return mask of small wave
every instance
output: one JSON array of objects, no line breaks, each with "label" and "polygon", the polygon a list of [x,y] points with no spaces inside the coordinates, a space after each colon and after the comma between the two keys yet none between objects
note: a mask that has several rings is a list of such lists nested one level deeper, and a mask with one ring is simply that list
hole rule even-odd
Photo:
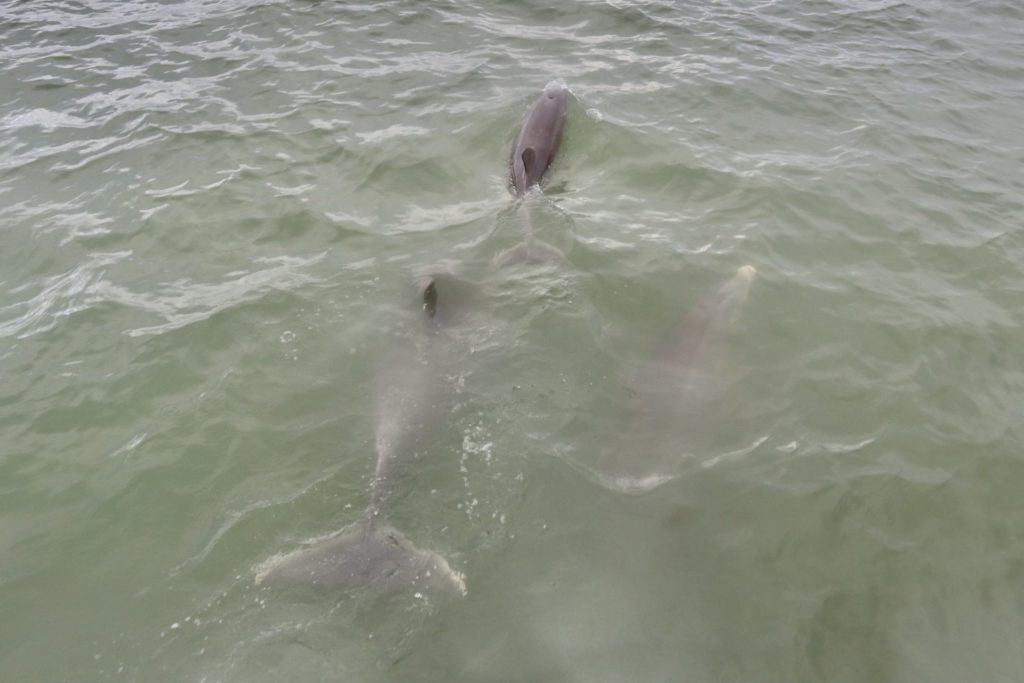
[{"label": "small wave", "polygon": [[634,494],[647,493],[677,478],[676,475],[651,475],[643,477],[611,476],[595,473],[598,481],[607,488],[620,492]]},{"label": "small wave", "polygon": [[769,439],[768,435],[764,435],[745,447],[724,453],[719,454],[709,458],[701,463],[701,467],[708,469],[712,468],[726,461],[742,458],[754,452]]},{"label": "small wave", "polygon": [[57,129],[66,127],[75,128],[87,128],[94,124],[84,119],[67,113],[40,108],[36,108],[10,115],[0,122],[0,129],[15,129],[29,127],[40,127],[46,132],[52,132]]},{"label": "small wave", "polygon": [[643,476],[633,476],[608,473],[587,465],[572,457],[564,456],[560,459],[573,469],[582,474],[588,479],[604,488],[615,492],[631,494],[641,494],[648,493],[680,477],[679,473],[665,474],[654,474]]},{"label": "small wave", "polygon": [[372,144],[377,144],[393,138],[403,138],[426,137],[432,132],[429,129],[419,126],[396,124],[383,129],[364,133],[355,134],[364,142]]},{"label": "small wave", "polygon": [[[93,302],[92,295],[104,268],[131,256],[131,251],[94,254],[88,261],[63,274],[46,279],[42,290],[26,301],[6,306],[0,310],[0,316],[9,311],[21,311],[17,315],[0,324],[0,338],[9,337],[22,338],[50,330],[63,318],[90,306]],[[14,291],[22,291],[31,285],[24,285]]]},{"label": "small wave", "polygon": [[246,273],[216,284],[201,284],[188,281],[177,282],[167,286],[163,294],[153,295],[133,291],[106,281],[97,284],[96,290],[104,299],[155,314],[164,319],[164,323],[127,330],[126,334],[133,337],[162,334],[209,318],[217,313],[258,298],[270,290],[291,290],[319,280],[307,272],[307,268],[318,262],[325,256],[324,252],[309,258],[289,257],[277,257],[263,260],[274,265],[269,268]]}]

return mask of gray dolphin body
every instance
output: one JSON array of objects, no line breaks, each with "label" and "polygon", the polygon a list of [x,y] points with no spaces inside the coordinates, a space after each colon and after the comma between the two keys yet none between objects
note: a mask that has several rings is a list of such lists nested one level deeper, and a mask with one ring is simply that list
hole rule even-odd
[{"label": "gray dolphin body", "polygon": [[443,413],[448,406],[441,368],[451,340],[440,320],[444,316],[438,309],[436,282],[429,278],[422,291],[424,316],[422,333],[414,337],[412,347],[404,347],[387,364],[379,379],[376,410],[376,467],[371,486],[369,505],[360,520],[337,532],[309,541],[300,549],[268,559],[257,570],[256,583],[310,586],[315,588],[354,591],[369,589],[428,589],[461,594],[465,593],[464,577],[450,566],[445,558],[432,550],[418,548],[400,532],[385,521],[384,508],[405,461],[416,456],[427,444],[432,427],[443,421]]},{"label": "gray dolphin body", "polygon": [[746,265],[739,268],[735,276],[701,298],[697,304],[670,332],[654,356],[640,367],[628,383],[631,394],[626,407],[628,417],[620,446],[604,454],[599,463],[598,474],[603,483],[614,489],[631,492],[648,491],[674,478],[678,473],[692,436],[708,417],[707,407],[718,394],[720,365],[724,359],[724,338],[734,324],[756,272],[753,266]]},{"label": "gray dolphin body", "polygon": [[557,81],[547,85],[540,97],[528,112],[516,141],[510,161],[510,173],[513,189],[517,195],[523,195],[532,187],[539,184],[544,174],[554,158],[560,145],[566,114],[567,99],[565,86]]},{"label": "gray dolphin body", "polygon": [[[560,81],[553,81],[547,85],[539,98],[525,116],[510,158],[509,171],[513,190],[518,197],[523,198],[531,188],[538,187],[543,176],[556,155],[560,145],[566,116],[567,97],[565,84]],[[560,250],[534,238],[530,207],[522,201],[516,209],[524,216],[525,239],[521,242],[495,256],[494,263],[500,267],[513,262],[527,262],[564,261],[565,257]]]}]

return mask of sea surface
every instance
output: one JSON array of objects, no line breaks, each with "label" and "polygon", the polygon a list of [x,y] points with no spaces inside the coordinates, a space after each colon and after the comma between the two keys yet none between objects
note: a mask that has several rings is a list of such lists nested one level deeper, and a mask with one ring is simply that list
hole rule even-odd
[{"label": "sea surface", "polygon": [[[1021,682],[1024,675],[1024,6],[1017,0],[811,0],[799,2],[272,1],[2,0],[0,29],[0,680],[15,682],[615,681],[901,683]],[[441,553],[465,578],[465,597],[415,590],[293,593],[253,581],[266,559],[358,521],[369,500],[383,377],[400,382],[423,317],[419,288],[435,276],[452,345],[437,380],[450,394],[388,500],[387,519],[417,545]],[[747,264],[757,269],[747,300],[716,347],[702,413],[654,435],[679,468],[648,491],[623,491],[599,471],[609,448],[643,459],[647,441],[628,436],[629,378],[696,302]],[[517,204],[509,190],[508,155],[524,114],[546,84],[560,79],[570,91],[563,148],[538,191]],[[495,261],[530,231],[565,259]]]}]

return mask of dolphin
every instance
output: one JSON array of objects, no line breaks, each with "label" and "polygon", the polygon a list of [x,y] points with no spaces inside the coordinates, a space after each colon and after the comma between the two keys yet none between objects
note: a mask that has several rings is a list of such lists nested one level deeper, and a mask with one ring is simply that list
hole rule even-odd
[{"label": "dolphin", "polygon": [[390,361],[379,379],[376,395],[376,465],[370,488],[369,504],[359,520],[341,530],[309,541],[297,550],[270,558],[257,568],[255,584],[300,585],[322,589],[356,591],[369,589],[396,590],[404,588],[466,594],[464,576],[452,568],[444,557],[435,551],[418,547],[385,520],[385,505],[404,463],[426,447],[430,426],[439,423],[447,403],[439,367],[452,342],[442,323],[446,316],[438,296],[437,279],[432,277],[421,281],[422,314],[420,334],[414,337],[411,347],[404,347]]},{"label": "dolphin", "polygon": [[687,315],[672,328],[655,354],[635,371],[627,384],[631,393],[626,406],[627,420],[619,446],[600,457],[597,474],[602,483],[613,489],[630,492],[648,491],[674,478],[682,464],[686,443],[709,417],[707,409],[720,390],[719,370],[724,358],[724,339],[735,323],[756,273],[754,266],[743,265],[733,277],[704,295]]},{"label": "dolphin", "polygon": [[[533,190],[539,191],[540,181],[559,149],[566,116],[567,97],[565,84],[561,81],[552,81],[546,85],[541,95],[526,114],[512,151],[509,166],[511,188],[518,198],[522,198]],[[566,261],[565,256],[557,248],[534,239],[530,207],[520,202],[518,209],[524,213],[525,237],[522,242],[498,254],[494,260],[495,265],[502,266],[514,261],[536,262],[551,261]]]},{"label": "dolphin", "polygon": [[532,187],[539,184],[545,172],[557,153],[561,140],[566,114],[567,99],[565,85],[559,81],[553,81],[545,86],[544,90],[525,117],[514,147],[510,161],[510,174],[513,190],[517,196],[522,196]]}]

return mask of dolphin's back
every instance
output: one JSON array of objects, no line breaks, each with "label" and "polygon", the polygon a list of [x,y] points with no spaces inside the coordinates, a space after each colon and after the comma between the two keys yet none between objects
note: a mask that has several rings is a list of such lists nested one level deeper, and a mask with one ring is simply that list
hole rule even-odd
[{"label": "dolphin's back", "polygon": [[637,368],[627,382],[630,394],[626,407],[626,423],[620,444],[604,453],[599,464],[598,477],[610,488],[631,492],[647,491],[673,479],[678,474],[684,454],[708,418],[707,409],[718,394],[720,387],[719,366],[724,358],[725,337],[745,300],[756,271],[752,266],[742,266],[733,278],[706,294],[670,332],[656,353]]},{"label": "dolphin's back", "polygon": [[[689,380],[705,376],[714,371],[714,360],[723,341],[722,336],[732,327],[740,308],[745,300],[756,271],[752,266],[746,265],[738,269],[735,276],[703,296],[685,318],[673,328],[652,360],[651,365],[662,370],[671,368],[670,372],[645,373],[646,391],[660,393],[666,391],[681,395],[693,390]],[[658,387],[658,383],[667,383],[662,387]]]},{"label": "dolphin's back", "polygon": [[444,364],[442,358],[447,338],[442,331],[426,323],[409,342],[394,351],[386,358],[378,377],[375,401],[375,447],[377,458],[371,493],[371,504],[375,506],[383,502],[394,487],[398,476],[406,464],[428,446],[444,422],[444,413],[450,403],[447,388],[442,376]]},{"label": "dolphin's back", "polygon": [[561,140],[565,119],[567,98],[565,88],[561,83],[550,83],[545,89],[525,118],[514,148],[510,164],[510,172],[513,188],[517,195],[525,194],[530,187],[538,184],[557,153]]}]

